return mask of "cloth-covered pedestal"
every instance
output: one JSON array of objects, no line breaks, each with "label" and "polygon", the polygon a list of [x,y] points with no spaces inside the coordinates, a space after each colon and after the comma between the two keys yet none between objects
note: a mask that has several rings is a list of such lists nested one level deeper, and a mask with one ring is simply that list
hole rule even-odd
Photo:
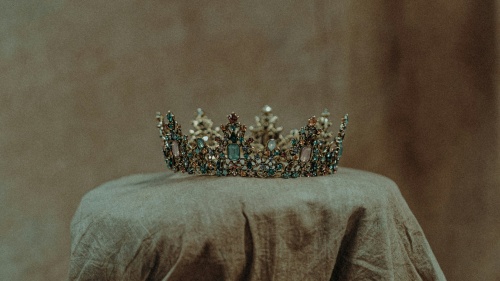
[{"label": "cloth-covered pedestal", "polygon": [[129,176],[101,185],[84,196],[71,224],[71,253],[69,279],[76,280],[327,280],[446,280],[419,225],[394,182],[376,174],[341,167],[336,175],[293,179],[270,179],[231,177],[197,176],[170,172]]}]

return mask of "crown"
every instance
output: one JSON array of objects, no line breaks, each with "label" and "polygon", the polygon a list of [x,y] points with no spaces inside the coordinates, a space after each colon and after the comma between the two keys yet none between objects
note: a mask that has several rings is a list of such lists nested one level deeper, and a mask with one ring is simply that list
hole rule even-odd
[{"label": "crown", "polygon": [[[281,134],[283,128],[276,125],[278,117],[273,114],[270,106],[266,105],[262,110],[261,116],[255,116],[256,125],[248,127],[238,121],[239,117],[233,112],[227,116],[229,122],[213,129],[213,122],[207,117],[202,109],[198,109],[196,118],[192,122],[194,129],[189,130],[190,135],[184,135],[181,130],[181,126],[170,111],[164,116],[157,111],[158,126],[162,143],[163,153],[168,167],[176,172],[180,171],[184,173],[202,175],[260,177],[266,178],[273,177],[290,178],[320,176],[331,174],[336,172],[343,150],[343,142],[348,120],[347,113],[342,119],[337,136],[328,130],[332,124],[328,119],[330,114],[326,108],[319,118],[312,116],[306,125],[299,130],[295,129],[285,136]],[[244,137],[248,129],[252,133],[251,137]]]}]

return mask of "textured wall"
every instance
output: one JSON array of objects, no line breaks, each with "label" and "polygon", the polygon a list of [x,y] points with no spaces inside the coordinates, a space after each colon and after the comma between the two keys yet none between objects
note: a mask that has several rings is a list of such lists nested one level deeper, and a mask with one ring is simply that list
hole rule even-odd
[{"label": "textured wall", "polygon": [[62,280],[66,278],[69,253],[69,222],[83,194],[102,182],[133,173],[165,170],[160,151],[154,117],[156,111],[173,110],[186,128],[197,107],[203,107],[217,124],[225,121],[224,116],[234,110],[250,124],[264,103],[271,104],[286,129],[304,125],[310,115],[319,114],[326,105],[338,121],[346,111],[351,117],[342,165],[377,172],[395,179],[422,226],[445,273],[450,280],[494,280],[499,278],[500,241],[499,120],[499,78],[495,69],[498,56],[499,5],[492,0],[478,1],[349,1],[64,1],[0,1],[0,280]]}]

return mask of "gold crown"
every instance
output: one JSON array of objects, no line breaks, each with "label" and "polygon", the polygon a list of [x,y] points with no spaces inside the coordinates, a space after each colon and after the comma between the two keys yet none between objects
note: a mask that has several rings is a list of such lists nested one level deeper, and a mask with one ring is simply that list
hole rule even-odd
[{"label": "gold crown", "polygon": [[[213,129],[213,123],[205,114],[203,110],[198,109],[196,119],[191,122],[195,130],[189,130],[190,135],[184,135],[181,130],[181,126],[170,111],[164,116],[157,111],[158,126],[163,146],[163,153],[168,167],[176,172],[181,171],[191,174],[224,176],[267,177],[295,178],[328,175],[336,172],[343,150],[343,142],[348,119],[347,113],[343,118],[337,136],[328,130],[332,123],[328,119],[330,114],[326,108],[318,119],[314,116],[308,119],[308,124],[299,130],[294,129],[286,136],[281,135],[283,128],[276,125],[278,117],[273,115],[271,107],[267,105],[263,107],[261,116],[255,116],[256,125],[248,127],[238,122],[239,117],[233,112],[227,116],[229,122]],[[246,139],[245,134],[248,128],[253,136]]]}]

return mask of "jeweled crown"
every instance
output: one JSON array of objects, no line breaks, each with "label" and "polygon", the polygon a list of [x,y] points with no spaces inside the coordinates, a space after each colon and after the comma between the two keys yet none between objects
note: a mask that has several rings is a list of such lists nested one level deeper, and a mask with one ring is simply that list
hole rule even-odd
[{"label": "jeweled crown", "polygon": [[[308,124],[299,130],[291,130],[289,134],[283,137],[281,133],[284,128],[276,126],[278,117],[273,115],[271,107],[267,105],[263,107],[261,116],[255,116],[256,125],[248,127],[238,122],[239,117],[233,112],[227,116],[229,122],[213,129],[213,123],[205,114],[203,110],[198,109],[196,119],[191,122],[195,129],[189,130],[190,135],[184,135],[181,130],[181,126],[170,111],[164,116],[157,111],[158,126],[162,141],[164,157],[168,167],[176,172],[181,171],[191,174],[225,176],[268,177],[295,178],[328,175],[336,172],[343,150],[343,142],[348,119],[347,113],[342,119],[338,133],[334,135],[328,130],[332,124],[328,119],[330,114],[326,108],[318,119],[314,116],[308,119]],[[245,137],[248,128],[251,132],[252,137]]]}]

